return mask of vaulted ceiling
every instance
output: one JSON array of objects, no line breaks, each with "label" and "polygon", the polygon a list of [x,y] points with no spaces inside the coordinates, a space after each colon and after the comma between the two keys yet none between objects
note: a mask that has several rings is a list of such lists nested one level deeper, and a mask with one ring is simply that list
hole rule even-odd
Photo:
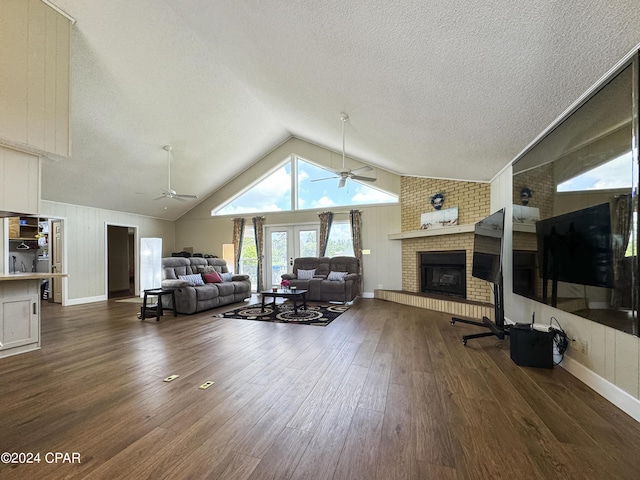
[{"label": "vaulted ceiling", "polygon": [[56,5],[78,20],[72,30],[72,158],[43,160],[42,198],[48,200],[176,219],[199,201],[154,200],[167,184],[167,154],[162,145],[173,146],[171,186],[180,193],[197,194],[202,199],[251,166],[258,159],[292,135],[338,152],[342,147],[340,112],[348,112],[347,154],[366,163],[398,174],[485,181],[489,180],[640,41],[640,12],[636,1],[542,0],[490,2],[475,0],[377,2],[325,0],[223,1],[201,0],[53,0]]}]

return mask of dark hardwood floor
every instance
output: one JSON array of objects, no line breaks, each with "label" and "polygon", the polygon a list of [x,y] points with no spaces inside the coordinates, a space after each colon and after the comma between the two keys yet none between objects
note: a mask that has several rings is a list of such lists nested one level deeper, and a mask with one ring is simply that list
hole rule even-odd
[{"label": "dark hardwood floor", "polygon": [[[0,464],[0,478],[15,479],[185,479],[494,479],[640,479],[640,425],[559,367],[549,370],[517,367],[509,358],[509,342],[485,337],[462,346],[461,335],[478,331],[473,325],[451,324],[445,314],[372,299],[362,299],[327,327],[281,324],[214,317],[215,311],[195,315],[137,320],[138,304],[114,301],[67,307],[43,304],[42,350],[0,360],[0,452],[40,452],[40,464]],[[50,463],[57,453],[79,454],[80,463]],[[208,379],[216,383],[205,391],[197,388]],[[162,380],[173,373],[181,376],[169,384]]]}]

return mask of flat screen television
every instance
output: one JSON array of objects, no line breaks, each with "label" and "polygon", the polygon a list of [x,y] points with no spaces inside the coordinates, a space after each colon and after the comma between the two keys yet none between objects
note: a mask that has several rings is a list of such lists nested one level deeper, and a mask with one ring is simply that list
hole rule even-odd
[{"label": "flat screen television", "polygon": [[502,245],[504,229],[504,209],[503,208],[475,224],[474,235],[474,244],[472,270],[472,276],[496,284],[501,283],[502,265]]},{"label": "flat screen television", "polygon": [[540,277],[544,279],[598,287],[614,288],[614,281],[611,242],[611,224],[609,203],[605,203],[536,222],[537,251]]}]

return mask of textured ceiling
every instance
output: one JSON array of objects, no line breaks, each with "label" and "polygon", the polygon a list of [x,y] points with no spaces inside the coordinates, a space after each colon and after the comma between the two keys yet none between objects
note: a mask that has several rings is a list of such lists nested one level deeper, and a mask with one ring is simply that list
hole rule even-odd
[{"label": "textured ceiling", "polygon": [[349,113],[347,155],[400,174],[488,181],[546,127],[640,41],[638,1],[555,1],[405,0],[398,2],[286,0],[262,1],[160,0],[55,0],[56,4],[77,19],[72,36],[72,158],[43,162],[42,199],[176,219],[195,203],[154,199],[166,185],[166,143],[174,147],[172,186],[177,191],[206,197],[291,135],[341,151],[341,111]]}]

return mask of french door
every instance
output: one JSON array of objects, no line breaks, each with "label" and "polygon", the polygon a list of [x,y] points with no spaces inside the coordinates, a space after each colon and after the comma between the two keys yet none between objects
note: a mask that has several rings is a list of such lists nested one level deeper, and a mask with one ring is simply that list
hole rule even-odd
[{"label": "french door", "polygon": [[318,255],[319,225],[305,225],[303,226],[268,226],[265,230],[265,259],[266,283],[265,287],[269,288],[280,284],[282,274],[292,272],[293,264],[294,259],[298,257],[314,257]]}]

